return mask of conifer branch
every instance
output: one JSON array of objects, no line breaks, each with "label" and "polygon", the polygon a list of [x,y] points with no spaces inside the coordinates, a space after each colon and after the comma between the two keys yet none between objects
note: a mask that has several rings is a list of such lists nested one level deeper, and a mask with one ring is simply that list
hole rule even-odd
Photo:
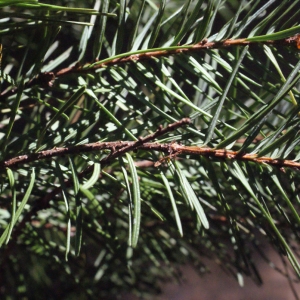
[{"label": "conifer branch", "polygon": [[280,159],[274,159],[270,157],[262,156],[255,154],[242,153],[235,151],[224,149],[216,149],[198,146],[187,146],[176,143],[167,143],[149,142],[166,133],[188,124],[191,122],[189,118],[184,118],[163,128],[161,125],[156,132],[145,137],[141,137],[136,141],[95,142],[76,146],[66,147],[56,147],[52,149],[29,154],[22,155],[5,160],[0,163],[0,169],[8,168],[15,168],[21,165],[29,163],[34,161],[48,159],[54,157],[99,151],[108,150],[111,152],[108,156],[101,160],[101,164],[106,164],[110,162],[114,159],[123,155],[127,152],[140,149],[146,151],[159,151],[167,154],[167,157],[156,163],[155,166],[159,166],[161,162],[167,158],[172,158],[181,155],[195,155],[207,157],[211,157],[217,159],[225,159],[241,161],[246,161],[255,163],[271,165],[277,167],[282,168],[286,167],[300,170],[300,163],[292,160]]},{"label": "conifer branch", "polygon": [[[292,47],[300,49],[300,33],[285,39],[265,41],[249,41],[245,38],[239,39],[229,39],[222,41],[214,42],[210,42],[206,39],[196,44],[170,47],[163,49],[158,48],[154,49],[140,50],[140,51],[125,53],[100,61],[96,61],[82,66],[78,63],[71,67],[66,68],[53,72],[46,72],[40,74],[25,84],[25,89],[29,88],[36,85],[46,88],[52,88],[55,79],[72,74],[84,74],[102,68],[114,66],[126,63],[148,60],[155,58],[166,57],[185,53],[186,54],[201,51],[206,51],[212,49],[218,49],[241,46],[270,45],[277,46]],[[17,93],[17,87],[9,90],[3,91],[0,95],[0,102],[4,102],[6,98],[11,96]]]}]

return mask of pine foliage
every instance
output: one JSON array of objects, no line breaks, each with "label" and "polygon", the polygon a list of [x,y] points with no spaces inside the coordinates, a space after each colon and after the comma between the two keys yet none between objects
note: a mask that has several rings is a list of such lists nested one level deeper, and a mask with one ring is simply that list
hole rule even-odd
[{"label": "pine foliage", "polygon": [[243,276],[249,276],[260,285],[262,278],[251,256],[256,251],[269,263],[261,243],[268,242],[287,263],[284,271],[276,267],[290,281],[299,279],[300,177],[300,137],[299,133],[300,69],[300,13],[298,1],[290,0],[226,0],[139,0],[50,1],[46,4],[36,1],[0,0],[1,71],[0,120],[0,193],[1,294],[8,299],[37,299],[43,294],[51,295],[49,299],[109,299],[128,291],[143,295],[159,292],[159,283],[167,278],[180,277],[179,266],[191,262],[200,274],[207,272],[203,259],[210,258],[243,283]]}]

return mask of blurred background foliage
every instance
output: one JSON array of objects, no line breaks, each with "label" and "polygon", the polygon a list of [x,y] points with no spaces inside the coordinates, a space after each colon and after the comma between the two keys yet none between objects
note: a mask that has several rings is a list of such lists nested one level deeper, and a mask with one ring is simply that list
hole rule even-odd
[{"label": "blurred background foliage", "polygon": [[[179,266],[190,262],[200,274],[208,272],[202,258],[212,259],[243,285],[243,276],[249,276],[260,285],[263,280],[251,256],[256,250],[271,265],[264,253],[263,242],[267,240],[282,257],[291,263],[285,270],[274,267],[292,282],[298,281],[300,272],[299,257],[299,168],[280,168],[236,160],[221,160],[193,155],[180,156],[154,167],[163,154],[155,151],[138,150],[104,163],[100,162],[111,153],[107,151],[60,156],[5,168],[3,162],[11,158],[40,151],[104,141],[134,141],[156,131],[161,123],[164,127],[187,116],[193,121],[190,125],[167,134],[156,141],[234,150],[272,158],[299,161],[299,51],[295,45],[267,45],[266,41],[290,36],[299,26],[300,11],[293,0],[245,1],[200,0],[168,1],[141,0],[47,1],[0,1],[1,74],[0,117],[1,156],[0,191],[1,256],[0,293],[4,299],[38,299],[45,293],[48,299],[114,299],[126,292],[135,293],[143,297],[160,292],[159,283],[171,277],[180,278]],[[193,45],[202,42],[220,42],[219,47],[151,57],[125,63],[113,63],[115,59],[154,50],[160,51]],[[220,41],[266,35],[260,42],[249,46],[223,47]],[[86,71],[62,73],[63,68],[82,66]],[[279,37],[269,35],[279,32]]]}]

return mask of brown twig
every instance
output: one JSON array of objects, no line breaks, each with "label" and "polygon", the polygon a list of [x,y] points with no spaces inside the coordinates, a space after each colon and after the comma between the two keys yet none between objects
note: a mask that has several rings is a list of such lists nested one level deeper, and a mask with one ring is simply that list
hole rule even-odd
[{"label": "brown twig", "polygon": [[143,60],[147,60],[164,56],[164,57],[174,55],[185,53],[205,50],[212,49],[218,49],[231,47],[236,46],[242,46],[262,44],[267,45],[277,45],[294,46],[298,46],[298,42],[300,38],[300,33],[293,36],[285,39],[265,41],[263,42],[252,41],[247,41],[246,38],[238,39],[228,39],[223,41],[213,42],[209,42],[206,40],[204,40],[199,43],[192,45],[178,46],[174,47],[170,47],[170,49],[164,50],[148,49],[150,50],[143,53],[125,55],[127,54],[125,53],[123,57],[116,58],[112,58],[103,62],[96,62],[85,66],[81,66],[77,65],[76,66],[63,69],[55,73],[55,76],[58,77],[71,73],[85,73],[97,69],[129,62],[134,62]]},{"label": "brown twig", "polygon": [[[171,124],[164,128],[160,125],[159,128],[156,132],[145,137],[141,137],[136,141],[133,142],[129,141],[103,142],[98,142],[68,147],[62,148],[64,147],[55,148],[25,155],[21,155],[4,161],[0,162],[0,170],[6,167],[13,168],[17,167],[18,165],[25,164],[30,162],[49,158],[58,156],[62,156],[72,154],[84,153],[96,151],[106,150],[110,150],[112,152],[108,156],[101,161],[101,163],[106,163],[111,160],[117,157],[121,156],[125,153],[139,148],[144,145],[149,141],[156,139],[156,138],[185,125],[190,123],[190,118],[184,118],[180,120]],[[156,146],[156,143],[147,143],[151,150],[152,145]]]},{"label": "brown twig", "polygon": [[[47,88],[51,88],[55,79],[70,74],[81,74],[88,73],[97,69],[131,62],[135,62],[145,60],[150,60],[154,58],[164,57],[172,55],[177,55],[182,53],[186,53],[211,49],[219,49],[237,46],[257,45],[258,44],[279,46],[296,47],[296,48],[300,47],[300,33],[288,38],[277,40],[273,40],[260,42],[248,41],[244,38],[240,39],[228,39],[223,41],[213,42],[209,42],[205,40],[193,45],[188,45],[172,47],[166,50],[150,49],[142,53],[131,54],[129,53],[124,53],[121,57],[108,59],[102,61],[98,61],[82,66],[79,64],[75,64],[74,66],[62,69],[55,72],[48,72],[42,73],[25,84],[24,90],[34,85],[38,85]],[[0,97],[0,102],[3,102],[8,97],[17,93],[17,88],[16,88],[1,92]]]},{"label": "brown twig", "polygon": [[194,155],[217,158],[218,159],[227,159],[232,160],[247,161],[262,164],[270,165],[281,168],[284,167],[294,168],[300,170],[300,163],[292,160],[278,159],[274,159],[266,156],[260,157],[255,154],[242,154],[238,152],[224,149],[216,149],[204,147],[190,146],[186,146],[175,143],[162,143],[152,142],[144,143],[139,140],[135,142],[128,141],[110,142],[99,142],[76,146],[65,148],[56,148],[27,155],[22,155],[0,162],[0,169],[7,167],[14,168],[20,165],[34,161],[59,156],[105,150],[110,150],[112,153],[102,160],[101,163],[106,164],[115,158],[120,156],[129,151],[138,149],[148,151],[157,151],[165,153],[171,158],[180,155]]},{"label": "brown twig", "polygon": [[169,150],[171,147],[173,153],[182,154],[198,155],[203,156],[216,158],[234,160],[247,161],[262,164],[271,165],[280,168],[285,167],[294,168],[300,170],[300,163],[292,160],[279,159],[275,159],[268,157],[264,156],[260,157],[256,154],[241,154],[240,152],[223,149],[214,149],[205,147],[187,146],[180,145],[176,143],[169,145]]}]

